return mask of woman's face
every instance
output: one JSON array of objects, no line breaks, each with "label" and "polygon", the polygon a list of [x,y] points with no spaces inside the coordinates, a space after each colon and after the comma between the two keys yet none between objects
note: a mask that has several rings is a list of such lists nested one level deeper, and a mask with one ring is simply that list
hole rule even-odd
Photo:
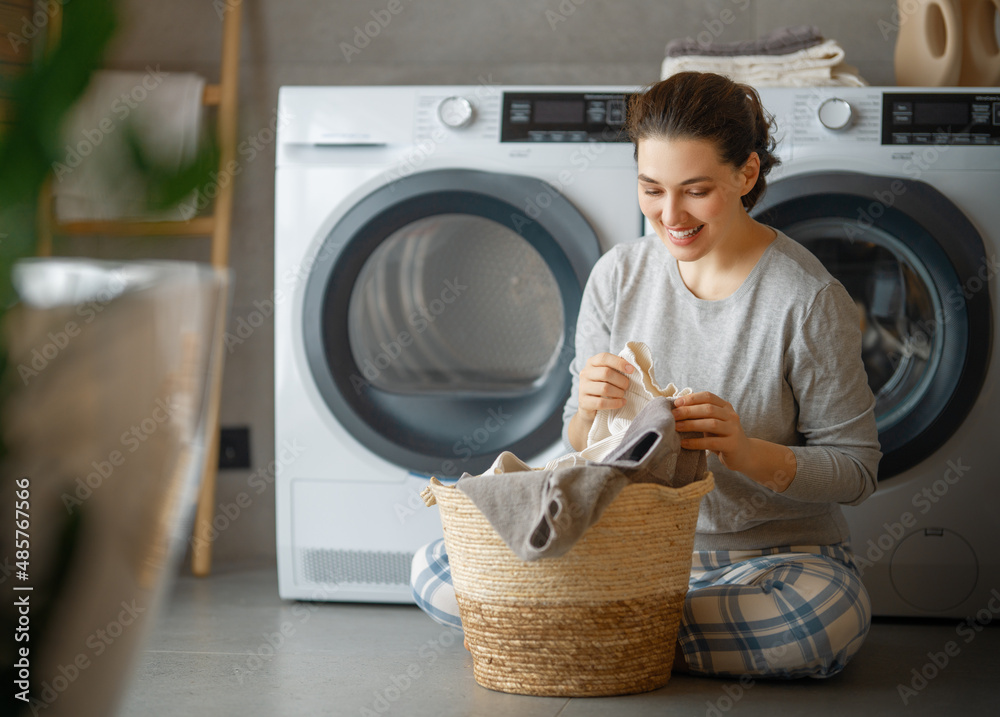
[{"label": "woman's face", "polygon": [[721,161],[714,144],[708,140],[688,139],[647,138],[638,141],[638,193],[640,208],[672,255],[679,261],[696,261],[718,247],[731,246],[731,240],[747,228],[747,215],[740,200],[755,184],[759,171],[759,159],[754,152],[745,166],[738,169]]}]

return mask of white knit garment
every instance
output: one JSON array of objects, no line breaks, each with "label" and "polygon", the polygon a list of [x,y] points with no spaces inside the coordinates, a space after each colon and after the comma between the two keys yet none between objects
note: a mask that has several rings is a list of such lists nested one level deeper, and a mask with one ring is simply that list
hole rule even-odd
[{"label": "white knit garment", "polygon": [[867,86],[867,82],[857,75],[857,68],[844,63],[845,51],[835,40],[828,40],[822,43],[791,53],[776,55],[747,55],[725,56],[686,55],[664,58],[661,69],[661,80],[683,71],[713,72],[724,75],[735,81],[757,87],[786,86]]},{"label": "white knit garment", "polygon": [[[630,340],[618,355],[637,369],[626,377],[630,380],[625,395],[626,403],[622,408],[599,410],[588,434],[587,447],[582,451],[567,454],[551,460],[542,469],[546,470],[584,464],[588,461],[602,461],[619,446],[626,431],[640,411],[655,397],[679,397],[693,393],[691,388],[678,389],[672,382],[662,389],[655,381],[650,348],[644,343]],[[500,454],[491,466],[482,475],[499,474],[533,469],[512,453],[506,450]]]}]

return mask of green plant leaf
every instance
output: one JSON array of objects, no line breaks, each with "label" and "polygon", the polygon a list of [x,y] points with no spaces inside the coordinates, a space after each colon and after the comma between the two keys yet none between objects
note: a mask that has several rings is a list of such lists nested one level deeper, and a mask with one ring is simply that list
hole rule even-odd
[{"label": "green plant leaf", "polygon": [[93,71],[100,67],[106,48],[116,29],[116,3],[112,0],[76,0],[63,6],[62,36],[58,44],[14,82],[11,94],[14,121],[0,140],[0,234],[5,234],[0,245],[0,314],[14,300],[9,271],[16,259],[36,254],[37,238],[36,222],[38,197],[42,185],[54,162],[60,159],[61,144],[59,131],[63,118],[84,92]]}]

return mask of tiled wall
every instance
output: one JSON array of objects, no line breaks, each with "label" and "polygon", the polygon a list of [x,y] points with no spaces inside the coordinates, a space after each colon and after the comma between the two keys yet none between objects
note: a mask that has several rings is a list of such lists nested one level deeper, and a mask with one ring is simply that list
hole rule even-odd
[{"label": "tiled wall", "polygon": [[[707,33],[721,41],[752,39],[783,25],[812,24],[845,47],[848,59],[871,84],[893,84],[894,0],[852,0],[838,3],[809,0],[627,0],[610,3],[593,0],[404,0],[174,0],[168,3],[128,0],[123,3],[122,29],[107,65],[118,69],[141,69],[158,62],[164,70],[200,72],[212,80],[217,77],[222,15],[228,6],[242,1],[244,14],[240,99],[240,140],[250,138],[269,125],[275,112],[278,86],[292,84],[476,84],[485,78],[497,83],[577,84],[598,83],[647,83],[657,80],[666,41]],[[226,471],[219,475],[217,504],[233,503],[254,471],[266,470],[273,457],[273,327],[267,322],[228,354],[221,419],[224,425],[250,425],[252,432],[252,471]],[[244,170],[238,178],[233,229],[232,264],[236,278],[232,322],[245,317],[272,294],[274,151],[269,145],[255,156],[239,155]],[[234,520],[219,521],[226,526],[215,542],[216,564],[274,560],[274,492],[255,495],[252,503]],[[205,259],[206,253],[195,240],[156,243],[121,240],[105,240],[67,247],[67,251],[122,256],[156,255]],[[390,20],[365,44],[355,30],[373,19],[372,12]]]}]

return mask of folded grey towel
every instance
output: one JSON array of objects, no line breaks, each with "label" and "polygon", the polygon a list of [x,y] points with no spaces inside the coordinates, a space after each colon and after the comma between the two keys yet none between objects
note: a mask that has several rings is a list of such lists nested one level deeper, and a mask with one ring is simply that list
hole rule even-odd
[{"label": "folded grey towel", "polygon": [[623,488],[630,483],[654,482],[674,487],[681,487],[705,476],[705,453],[681,448],[672,413],[673,399],[656,397],[639,412],[626,432],[619,448],[603,462],[546,470],[528,470],[478,476],[464,474],[455,486],[468,496],[514,553],[525,562],[545,557],[557,557],[569,551],[589,527],[598,521],[603,512]]},{"label": "folded grey towel", "polygon": [[666,47],[666,57],[673,57],[694,55],[707,56],[780,55],[787,54],[808,48],[821,43],[824,39],[816,26],[799,25],[779,28],[759,39],[724,43],[710,42],[706,43],[693,38],[671,40]]}]

